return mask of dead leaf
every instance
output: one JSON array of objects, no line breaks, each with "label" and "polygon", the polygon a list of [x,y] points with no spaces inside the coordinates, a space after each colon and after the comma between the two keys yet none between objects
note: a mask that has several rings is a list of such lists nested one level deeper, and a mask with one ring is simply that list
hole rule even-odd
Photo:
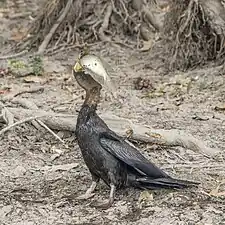
[{"label": "dead leaf", "polygon": [[153,194],[148,191],[145,191],[141,192],[141,193],[139,197],[138,201],[140,204],[143,203],[147,203],[151,201],[153,201],[154,197],[153,199]]},{"label": "dead leaf", "polygon": [[7,108],[3,108],[2,111],[3,118],[4,120],[7,124],[8,125],[10,126],[11,125],[14,123],[14,116]]},{"label": "dead leaf", "polygon": [[60,155],[65,153],[65,150],[64,150],[60,148],[58,148],[54,145],[52,146],[50,151],[55,154],[60,154]]},{"label": "dead leaf", "polygon": [[151,49],[151,48],[153,44],[153,42],[150,38],[150,40],[146,41],[143,42],[143,46],[144,47],[140,48],[140,51],[149,51],[147,50]]},{"label": "dead leaf", "polygon": [[11,173],[11,176],[15,178],[21,177],[25,174],[27,170],[22,166],[18,165]]},{"label": "dead leaf", "polygon": [[225,111],[225,104],[219,106],[215,106],[215,109],[214,107],[215,111]]},{"label": "dead leaf", "polygon": [[7,88],[0,89],[0,94],[9,94],[10,92],[10,88],[9,87],[5,87]]},{"label": "dead leaf", "polygon": [[6,69],[0,68],[0,77],[3,77],[9,74],[9,70],[7,67]]},{"label": "dead leaf", "polygon": [[162,6],[161,10],[163,11],[161,12],[169,12],[170,8],[170,5],[166,5],[168,6]]},{"label": "dead leaf", "polygon": [[5,205],[7,206],[3,206],[0,210],[0,218],[3,219],[5,218],[3,217],[5,217],[13,210],[13,206],[11,205]]},{"label": "dead leaf", "polygon": [[206,121],[210,119],[202,116],[200,116],[196,114],[193,116],[192,115],[192,119],[200,121]]},{"label": "dead leaf", "polygon": [[215,189],[211,190],[212,191],[208,194],[211,196],[217,197],[221,197],[225,196],[225,191],[219,192],[220,186],[225,183],[225,180],[222,180],[221,182]]},{"label": "dead leaf", "polygon": [[27,83],[42,83],[42,84],[46,83],[46,79],[44,77],[32,75],[31,76],[27,76],[23,78],[23,81]]},{"label": "dead leaf", "polygon": [[15,28],[15,29],[12,30],[12,32],[10,40],[16,41],[18,42],[22,40],[27,34],[27,28],[23,28],[19,29],[19,30]]},{"label": "dead leaf", "polygon": [[130,129],[126,130],[126,136],[128,140],[131,136],[132,138],[133,132],[132,128],[128,128]]},{"label": "dead leaf", "polygon": [[52,162],[53,161],[61,156],[62,155],[55,153],[57,154],[53,154],[50,158]]},{"label": "dead leaf", "polygon": [[50,150],[53,154],[51,157],[51,161],[53,161],[57,158],[64,154],[66,150],[65,149],[57,148],[56,146],[52,146],[51,150]]}]

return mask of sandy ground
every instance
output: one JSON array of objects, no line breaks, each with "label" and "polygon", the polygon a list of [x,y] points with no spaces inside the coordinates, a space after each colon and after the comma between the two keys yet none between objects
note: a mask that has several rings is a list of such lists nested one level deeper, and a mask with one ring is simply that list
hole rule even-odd
[{"label": "sandy ground", "polygon": [[[165,148],[137,143],[142,153],[148,158],[174,177],[198,181],[202,184],[198,188],[179,191],[166,190],[143,192],[132,189],[118,191],[114,205],[109,210],[100,210],[91,206],[92,201],[108,198],[109,190],[103,183],[99,186],[93,199],[85,201],[79,201],[75,198],[84,192],[90,184],[90,175],[82,159],[80,151],[73,134],[69,133],[59,132],[60,137],[66,142],[67,148],[44,129],[36,130],[30,123],[21,125],[6,133],[0,141],[0,224],[6,225],[27,224],[31,225],[88,224],[155,224],[190,224],[206,225],[213,224],[225,224],[225,162],[224,144],[225,126],[225,116],[224,111],[216,111],[215,107],[224,106],[225,89],[224,74],[217,72],[210,64],[204,68],[184,73],[178,72],[168,73],[163,66],[163,52],[161,48],[150,54],[124,48],[115,47],[110,46],[94,46],[92,51],[102,56],[112,65],[116,64],[120,70],[113,78],[119,90],[119,99],[110,101],[107,97],[102,99],[98,112],[106,112],[129,119],[141,124],[147,124],[155,128],[183,130],[206,142],[208,146],[220,149],[220,153],[210,158],[187,149],[179,148]],[[78,54],[76,50],[44,58],[44,65],[45,73],[41,76],[18,77],[14,74],[0,75],[0,91],[9,89],[12,93],[29,87],[42,86],[45,91],[38,93],[27,93],[19,96],[35,103],[42,110],[64,113],[77,113],[82,103],[83,92],[77,84],[71,75],[71,66]],[[5,13],[0,12],[1,48],[5,48],[4,41],[12,36],[13,29],[9,30],[7,26],[17,27],[18,23],[14,20],[5,18]],[[151,84],[148,88],[141,90],[135,90],[134,80],[139,76],[149,80]],[[0,60],[0,69],[6,67],[8,60]],[[6,106],[20,107],[10,102],[5,102]],[[4,98],[6,92],[2,91],[0,97]],[[64,152],[59,157],[55,157],[58,152]]]}]

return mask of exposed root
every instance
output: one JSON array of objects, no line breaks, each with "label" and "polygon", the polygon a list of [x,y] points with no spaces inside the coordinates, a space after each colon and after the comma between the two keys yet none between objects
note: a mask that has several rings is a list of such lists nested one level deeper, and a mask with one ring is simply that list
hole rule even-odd
[{"label": "exposed root", "polygon": [[220,1],[221,0],[209,0],[205,1],[191,0],[173,0],[172,9],[167,15],[165,21],[165,32],[168,36],[170,41],[169,49],[171,53],[170,64],[170,69],[182,69],[182,70],[202,64],[209,60],[224,58],[225,54],[225,43],[224,39],[225,35],[225,10]]},{"label": "exposed root", "polygon": [[[46,1],[46,5],[41,9],[40,13],[32,23],[26,38],[16,47],[19,49],[34,48],[38,49],[38,54],[43,54],[51,48],[53,53],[57,49],[67,48],[69,46],[78,46],[86,43],[91,44],[97,41],[105,41],[120,42],[125,44],[135,43],[135,39],[140,39],[140,29],[144,23],[146,30],[153,26],[156,31],[160,29],[160,25],[155,17],[150,11],[152,7],[148,7],[155,0],[150,0],[144,3],[143,0],[110,0],[95,0],[91,1],[83,0],[52,0]],[[136,42],[136,46],[139,47],[140,42]]]},{"label": "exposed root", "polygon": [[15,54],[6,55],[0,56],[0,60],[4,60],[18,57],[22,56],[28,52],[28,50],[24,50]]},{"label": "exposed root", "polygon": [[48,34],[46,35],[43,41],[39,47],[38,52],[38,54],[43,54],[46,49],[46,48],[48,45],[52,37],[56,31],[58,27],[62,22],[65,18],[68,13],[68,10],[69,12],[71,5],[72,7],[73,0],[68,0],[68,1],[63,11],[52,27]]},{"label": "exposed root", "polygon": [[106,37],[105,32],[108,28],[109,24],[109,22],[112,12],[112,6],[113,5],[109,4],[106,9],[106,11],[104,19],[102,25],[99,30],[99,36],[102,41],[110,41],[110,38],[108,37]]}]

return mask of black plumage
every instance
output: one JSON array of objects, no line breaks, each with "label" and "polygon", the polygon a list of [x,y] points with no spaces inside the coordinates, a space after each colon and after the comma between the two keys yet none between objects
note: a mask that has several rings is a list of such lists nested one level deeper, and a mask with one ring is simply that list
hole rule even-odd
[{"label": "black plumage", "polygon": [[92,182],[91,186],[84,195],[80,196],[79,199],[86,199],[93,196],[93,192],[99,180],[102,179],[111,189],[109,198],[106,203],[101,205],[103,207],[109,207],[113,202],[116,189],[131,186],[144,189],[169,188],[184,188],[197,184],[192,182],[174,179],[172,178],[145,158],[137,149],[121,137],[108,128],[104,121],[96,113],[97,104],[99,103],[100,97],[101,85],[96,82],[91,76],[82,72],[74,72],[74,75],[79,85],[86,90],[86,97],[78,116],[76,128],[76,134],[79,146],[81,150],[85,162],[92,176]]}]

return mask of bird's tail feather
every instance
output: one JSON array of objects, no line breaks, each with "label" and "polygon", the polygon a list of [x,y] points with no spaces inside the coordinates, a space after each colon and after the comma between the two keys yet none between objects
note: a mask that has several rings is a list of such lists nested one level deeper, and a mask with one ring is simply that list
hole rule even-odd
[{"label": "bird's tail feather", "polygon": [[141,188],[150,189],[166,188],[169,189],[179,189],[191,187],[196,186],[200,183],[198,183],[184,180],[174,179],[170,177],[160,178],[153,179],[153,178],[146,177],[142,177],[140,178],[136,178],[135,185]]}]

